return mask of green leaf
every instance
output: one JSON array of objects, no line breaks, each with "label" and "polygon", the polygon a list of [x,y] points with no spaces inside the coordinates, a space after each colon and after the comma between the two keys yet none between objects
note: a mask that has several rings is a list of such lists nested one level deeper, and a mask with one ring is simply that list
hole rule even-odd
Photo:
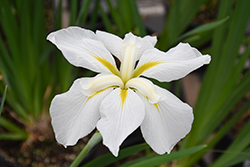
[{"label": "green leaf", "polygon": [[111,164],[117,161],[126,157],[142,150],[144,150],[149,147],[148,146],[147,144],[140,144],[138,145],[132,146],[121,150],[118,157],[115,157],[110,153],[104,155],[99,157],[84,165],[82,166],[87,167],[94,167],[92,166],[99,167],[103,167]]},{"label": "green leaf", "polygon": [[[213,167],[216,167],[225,166],[225,164],[228,164],[230,161],[238,156],[240,152],[244,151],[245,148],[249,146],[250,142],[250,119],[247,123],[237,136],[233,142],[228,148],[222,156],[218,159],[217,160],[213,165]],[[233,152],[230,154],[226,152],[228,152]],[[229,166],[231,166],[231,164],[227,165]]]},{"label": "green leaf", "polygon": [[191,148],[179,151],[168,154],[162,155],[153,155],[141,158],[127,163],[119,167],[124,167],[128,166],[133,167],[150,167],[160,165],[174,160],[186,157],[195,153],[201,150],[207,146],[205,145],[199,145],[201,146],[196,146]]},{"label": "green leaf", "polygon": [[236,153],[237,155],[227,163],[226,162],[225,166],[229,166],[227,167],[235,165],[244,161],[245,160],[250,158],[250,148],[246,149],[244,152]]},{"label": "green leaf", "polygon": [[76,20],[76,23],[74,24],[79,25],[84,25],[88,14],[89,6],[90,6],[91,0],[84,0],[82,5],[78,16]]},{"label": "green leaf", "polygon": [[98,6],[100,2],[100,0],[95,0],[93,12],[92,11],[90,22],[90,29],[95,30],[96,28],[96,24],[98,13],[99,6]]},{"label": "green leaf", "polygon": [[213,147],[226,133],[226,132],[230,130],[233,125],[235,125],[235,124],[242,116],[250,107],[250,101],[248,102],[242,107],[241,108],[237,113],[233,115],[231,119],[226,123],[224,124],[222,128],[221,127],[217,133],[216,133],[214,138],[211,141],[208,146],[209,147]]},{"label": "green leaf", "polygon": [[119,11],[114,7],[113,3],[109,0],[107,0],[107,2],[110,12],[112,18],[114,22],[115,26],[117,26],[117,28],[119,36],[123,36],[126,32],[127,33],[125,29],[127,28],[123,25],[123,19]]},{"label": "green leaf", "polygon": [[141,17],[138,11],[135,0],[129,0],[130,6],[132,10],[133,17],[135,21],[135,23],[139,29],[139,35],[142,37],[146,35],[147,35],[146,32],[146,30]]},{"label": "green leaf", "polygon": [[77,8],[78,0],[71,0],[71,5],[70,3],[71,8],[70,13],[70,25],[74,25],[76,21],[77,12]]},{"label": "green leaf", "polygon": [[[249,101],[242,107],[241,108],[237,113],[232,116],[229,121],[224,124],[223,124],[222,128],[219,129],[218,132],[215,132],[214,137],[208,144],[207,148],[206,146],[206,151],[207,151],[213,147],[217,142],[221,140],[224,136],[235,124],[249,108],[250,106],[250,101]],[[201,157],[202,159],[203,154],[196,154],[198,155],[189,158],[189,161],[198,161]]]},{"label": "green leaf", "polygon": [[[249,87],[245,85],[249,84],[249,80],[247,78],[240,81],[238,77],[234,77],[234,80],[231,80],[232,76],[235,72],[235,65],[237,61],[238,57],[238,52],[240,44],[245,39],[244,35],[250,11],[248,9],[246,4],[249,4],[249,1],[245,0],[240,0],[236,2],[236,7],[233,13],[230,17],[231,18],[229,23],[230,27],[226,27],[223,25],[214,30],[215,34],[220,35],[224,39],[217,38],[217,36],[214,36],[212,43],[217,42],[217,40],[222,41],[216,47],[219,51],[214,52],[219,55],[212,55],[212,60],[210,64],[202,85],[198,100],[194,109],[195,114],[196,118],[194,121],[193,126],[187,146],[190,147],[204,142],[218,126],[223,120],[235,104],[242,98]],[[225,12],[227,16],[232,9],[232,5],[229,1],[221,1],[223,5],[228,2],[231,5],[226,5],[229,11]],[[225,7],[225,6],[220,6],[221,9]],[[223,35],[228,32],[230,33],[227,35]],[[216,32],[220,32],[219,34]],[[242,84],[240,83],[245,82]]]},{"label": "green leaf", "polygon": [[23,130],[19,127],[13,123],[9,121],[2,117],[0,117],[0,125],[8,130],[12,132],[18,133],[22,134],[20,133],[25,133],[24,130]]},{"label": "green leaf", "polygon": [[186,43],[191,43],[200,39],[202,38],[198,35],[196,35],[191,37],[190,37],[184,40],[183,42]]},{"label": "green leaf", "polygon": [[7,91],[7,87],[8,87],[6,84],[5,88],[2,98],[1,104],[0,107],[0,115],[1,117],[1,112],[2,112],[5,100]]},{"label": "green leaf", "polygon": [[211,30],[217,27],[222,24],[229,19],[229,16],[228,16],[223,19],[210,23],[205,24],[198,27],[182,35],[178,38],[178,42],[179,41],[189,36],[199,33]]},{"label": "green leaf", "polygon": [[186,29],[192,20],[192,19],[197,11],[198,13],[198,11],[200,7],[206,0],[190,0],[186,1],[180,0],[175,0],[172,5],[169,12],[168,11],[168,16],[165,23],[162,34],[159,39],[158,44],[157,42],[157,47],[162,50],[166,50],[171,47],[176,40]]},{"label": "green leaf", "polygon": [[117,5],[119,13],[120,13],[123,23],[124,28],[125,26],[126,31],[131,31],[132,28],[134,23],[133,22],[133,15],[129,0],[116,0]]},{"label": "green leaf", "polygon": [[113,33],[114,35],[114,32],[111,22],[108,17],[106,13],[104,11],[101,5],[99,3],[99,7],[101,14],[102,19],[104,23],[105,27],[107,31]]},{"label": "green leaf", "polygon": [[27,134],[19,133],[21,134],[17,133],[7,133],[3,134],[0,134],[0,140],[23,140],[27,139],[28,135]]}]

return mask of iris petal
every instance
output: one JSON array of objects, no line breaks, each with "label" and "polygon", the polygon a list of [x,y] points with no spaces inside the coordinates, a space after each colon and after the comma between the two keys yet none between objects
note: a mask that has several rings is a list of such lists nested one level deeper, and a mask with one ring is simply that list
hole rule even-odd
[{"label": "iris petal", "polygon": [[130,79],[126,84],[125,87],[128,88],[134,88],[140,92],[142,94],[148,98],[150,103],[157,103],[159,101],[160,97],[156,92],[153,84],[150,80],[143,78],[132,78],[134,79]]},{"label": "iris petal", "polygon": [[141,124],[141,128],[142,134],[145,140],[155,152],[159,154],[170,153],[170,152],[176,144],[179,141],[187,135],[191,129],[191,126],[193,121],[193,117],[192,108],[188,105],[184,103],[171,93],[164,89],[155,86],[158,93],[166,99],[157,103],[153,104],[149,103],[147,99],[143,95],[141,97],[145,105],[145,118]]},{"label": "iris petal", "polygon": [[[47,36],[47,39],[57,46],[62,52],[65,58],[72,64],[78,67],[81,67],[89,69],[96,72],[108,73],[112,73],[116,67],[114,59],[107,49],[105,47],[102,42],[99,41],[96,35],[92,31],[84,29],[77,27],[67,27],[69,28],[59,30],[51,33]],[[109,61],[109,66],[107,66],[101,61],[99,60],[103,60],[104,58],[108,63]]]},{"label": "iris petal", "polygon": [[129,135],[138,127],[139,127],[144,118],[145,113],[145,109],[144,104],[138,95],[131,90],[130,89],[124,90],[117,88],[108,95],[102,102],[100,108],[101,118],[97,124],[97,128],[100,132],[103,138],[103,144],[107,146],[112,153],[116,156],[118,155],[119,148],[121,144],[125,139]]},{"label": "iris petal", "polygon": [[[162,52],[156,49],[150,49],[145,51],[139,62],[135,71],[136,75],[136,76],[140,75],[156,79],[162,82],[170,82],[170,81],[179,79],[185,76],[189,73],[204,65],[209,63],[211,59],[212,58],[208,55],[203,55],[196,49],[187,44],[180,43],[179,45],[171,49],[167,52]],[[151,64],[150,68],[146,68],[147,64]]]},{"label": "iris petal", "polygon": [[105,89],[109,87],[119,87],[123,88],[124,86],[123,82],[118,76],[110,74],[98,74],[98,75],[94,77],[86,78],[80,82],[81,86],[81,92],[87,96],[91,96],[95,94],[97,92],[101,90]]},{"label": "iris petal", "polygon": [[99,40],[103,42],[106,48],[115,56],[121,61],[121,60],[120,56],[121,58],[122,50],[123,40],[119,37],[110,33],[109,33],[102,31],[96,31],[97,36]]},{"label": "iris petal", "polygon": [[87,135],[95,128],[96,124],[100,117],[99,106],[104,97],[108,95],[112,89],[106,89],[93,96],[89,97],[84,95],[81,91],[81,86],[80,82],[86,78],[82,78],[75,81],[71,87],[68,92],[62,94],[56,95],[53,99],[51,103],[50,110],[50,114],[52,118],[52,125],[58,142],[66,147],[68,146],[75,145],[78,140],[83,137]]}]

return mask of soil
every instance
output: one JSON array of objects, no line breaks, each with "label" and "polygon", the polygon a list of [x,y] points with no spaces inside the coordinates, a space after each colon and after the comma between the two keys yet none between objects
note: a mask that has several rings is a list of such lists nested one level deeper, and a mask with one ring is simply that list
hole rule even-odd
[{"label": "soil", "polygon": [[[26,167],[68,167],[73,161],[82,149],[86,144],[88,140],[88,136],[82,139],[74,146],[65,148],[61,145],[57,143],[54,137],[54,133],[52,132],[52,128],[50,122],[50,116],[43,116],[40,122],[44,123],[36,123],[36,126],[26,128],[32,132],[28,140],[24,141],[13,141],[9,140],[7,141],[1,140],[0,145],[0,153],[1,157],[0,166],[2,167],[4,159],[9,162],[4,166],[8,166]],[[0,129],[0,131],[4,131],[4,129]]]},{"label": "soil", "polygon": [[[50,116],[47,114],[42,115],[41,118],[32,125],[25,125],[19,122],[21,121],[14,118],[14,117],[18,118],[14,114],[9,107],[5,105],[2,115],[0,115],[19,126],[21,128],[26,130],[30,134],[27,140],[23,141],[3,140],[0,141],[0,167],[68,167],[73,161],[84,147],[87,143],[95,131],[95,130],[90,134],[84,138],[80,139],[76,145],[65,148],[62,145],[58,144],[54,136],[54,133],[52,129]],[[122,148],[137,144],[144,142],[141,135],[140,131],[137,130],[131,134],[126,141],[122,144]],[[95,157],[105,154],[109,152],[107,148],[101,143],[100,143],[90,152],[90,156],[86,156],[86,159],[84,159],[83,164]],[[133,159],[145,156],[145,152],[142,151],[116,162],[108,167],[115,167],[120,165]],[[0,133],[8,133],[7,130],[0,126]]]}]

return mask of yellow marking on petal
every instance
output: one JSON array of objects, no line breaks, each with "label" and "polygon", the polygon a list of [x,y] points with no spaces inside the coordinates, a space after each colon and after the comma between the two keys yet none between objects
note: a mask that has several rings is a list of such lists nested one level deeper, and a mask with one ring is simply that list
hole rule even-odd
[{"label": "yellow marking on petal", "polygon": [[150,69],[151,68],[160,64],[164,62],[159,62],[155,61],[157,62],[148,62],[139,67],[140,68],[135,69],[133,77],[134,77],[134,78],[139,76],[140,75],[145,71]]},{"label": "yellow marking on petal", "polygon": [[104,66],[108,69],[115,75],[119,76],[119,72],[115,66],[110,63],[110,62],[103,58],[92,55],[96,60],[97,60]]},{"label": "yellow marking on petal", "polygon": [[158,111],[159,114],[161,114],[158,106],[158,103],[154,103],[153,105],[155,106]]},{"label": "yellow marking on petal", "polygon": [[127,89],[121,89],[120,96],[122,104],[122,108],[123,107],[125,102],[126,102],[127,94],[127,92],[128,94]]},{"label": "yellow marking on petal", "polygon": [[85,104],[92,98],[102,92],[108,89],[109,88],[111,87],[107,87],[107,88],[101,90],[96,92],[96,93],[91,96],[89,96],[87,100],[86,100],[84,104]]}]

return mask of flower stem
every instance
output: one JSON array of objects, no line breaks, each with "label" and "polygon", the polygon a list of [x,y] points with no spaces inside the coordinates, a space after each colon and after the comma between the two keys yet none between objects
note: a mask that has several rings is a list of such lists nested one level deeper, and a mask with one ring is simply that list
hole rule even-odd
[{"label": "flower stem", "polygon": [[91,138],[88,142],[86,146],[84,147],[80,153],[73,162],[70,166],[71,167],[76,167],[80,164],[83,159],[92,148],[99,143],[102,139],[102,138],[101,134],[97,131],[96,132]]}]

